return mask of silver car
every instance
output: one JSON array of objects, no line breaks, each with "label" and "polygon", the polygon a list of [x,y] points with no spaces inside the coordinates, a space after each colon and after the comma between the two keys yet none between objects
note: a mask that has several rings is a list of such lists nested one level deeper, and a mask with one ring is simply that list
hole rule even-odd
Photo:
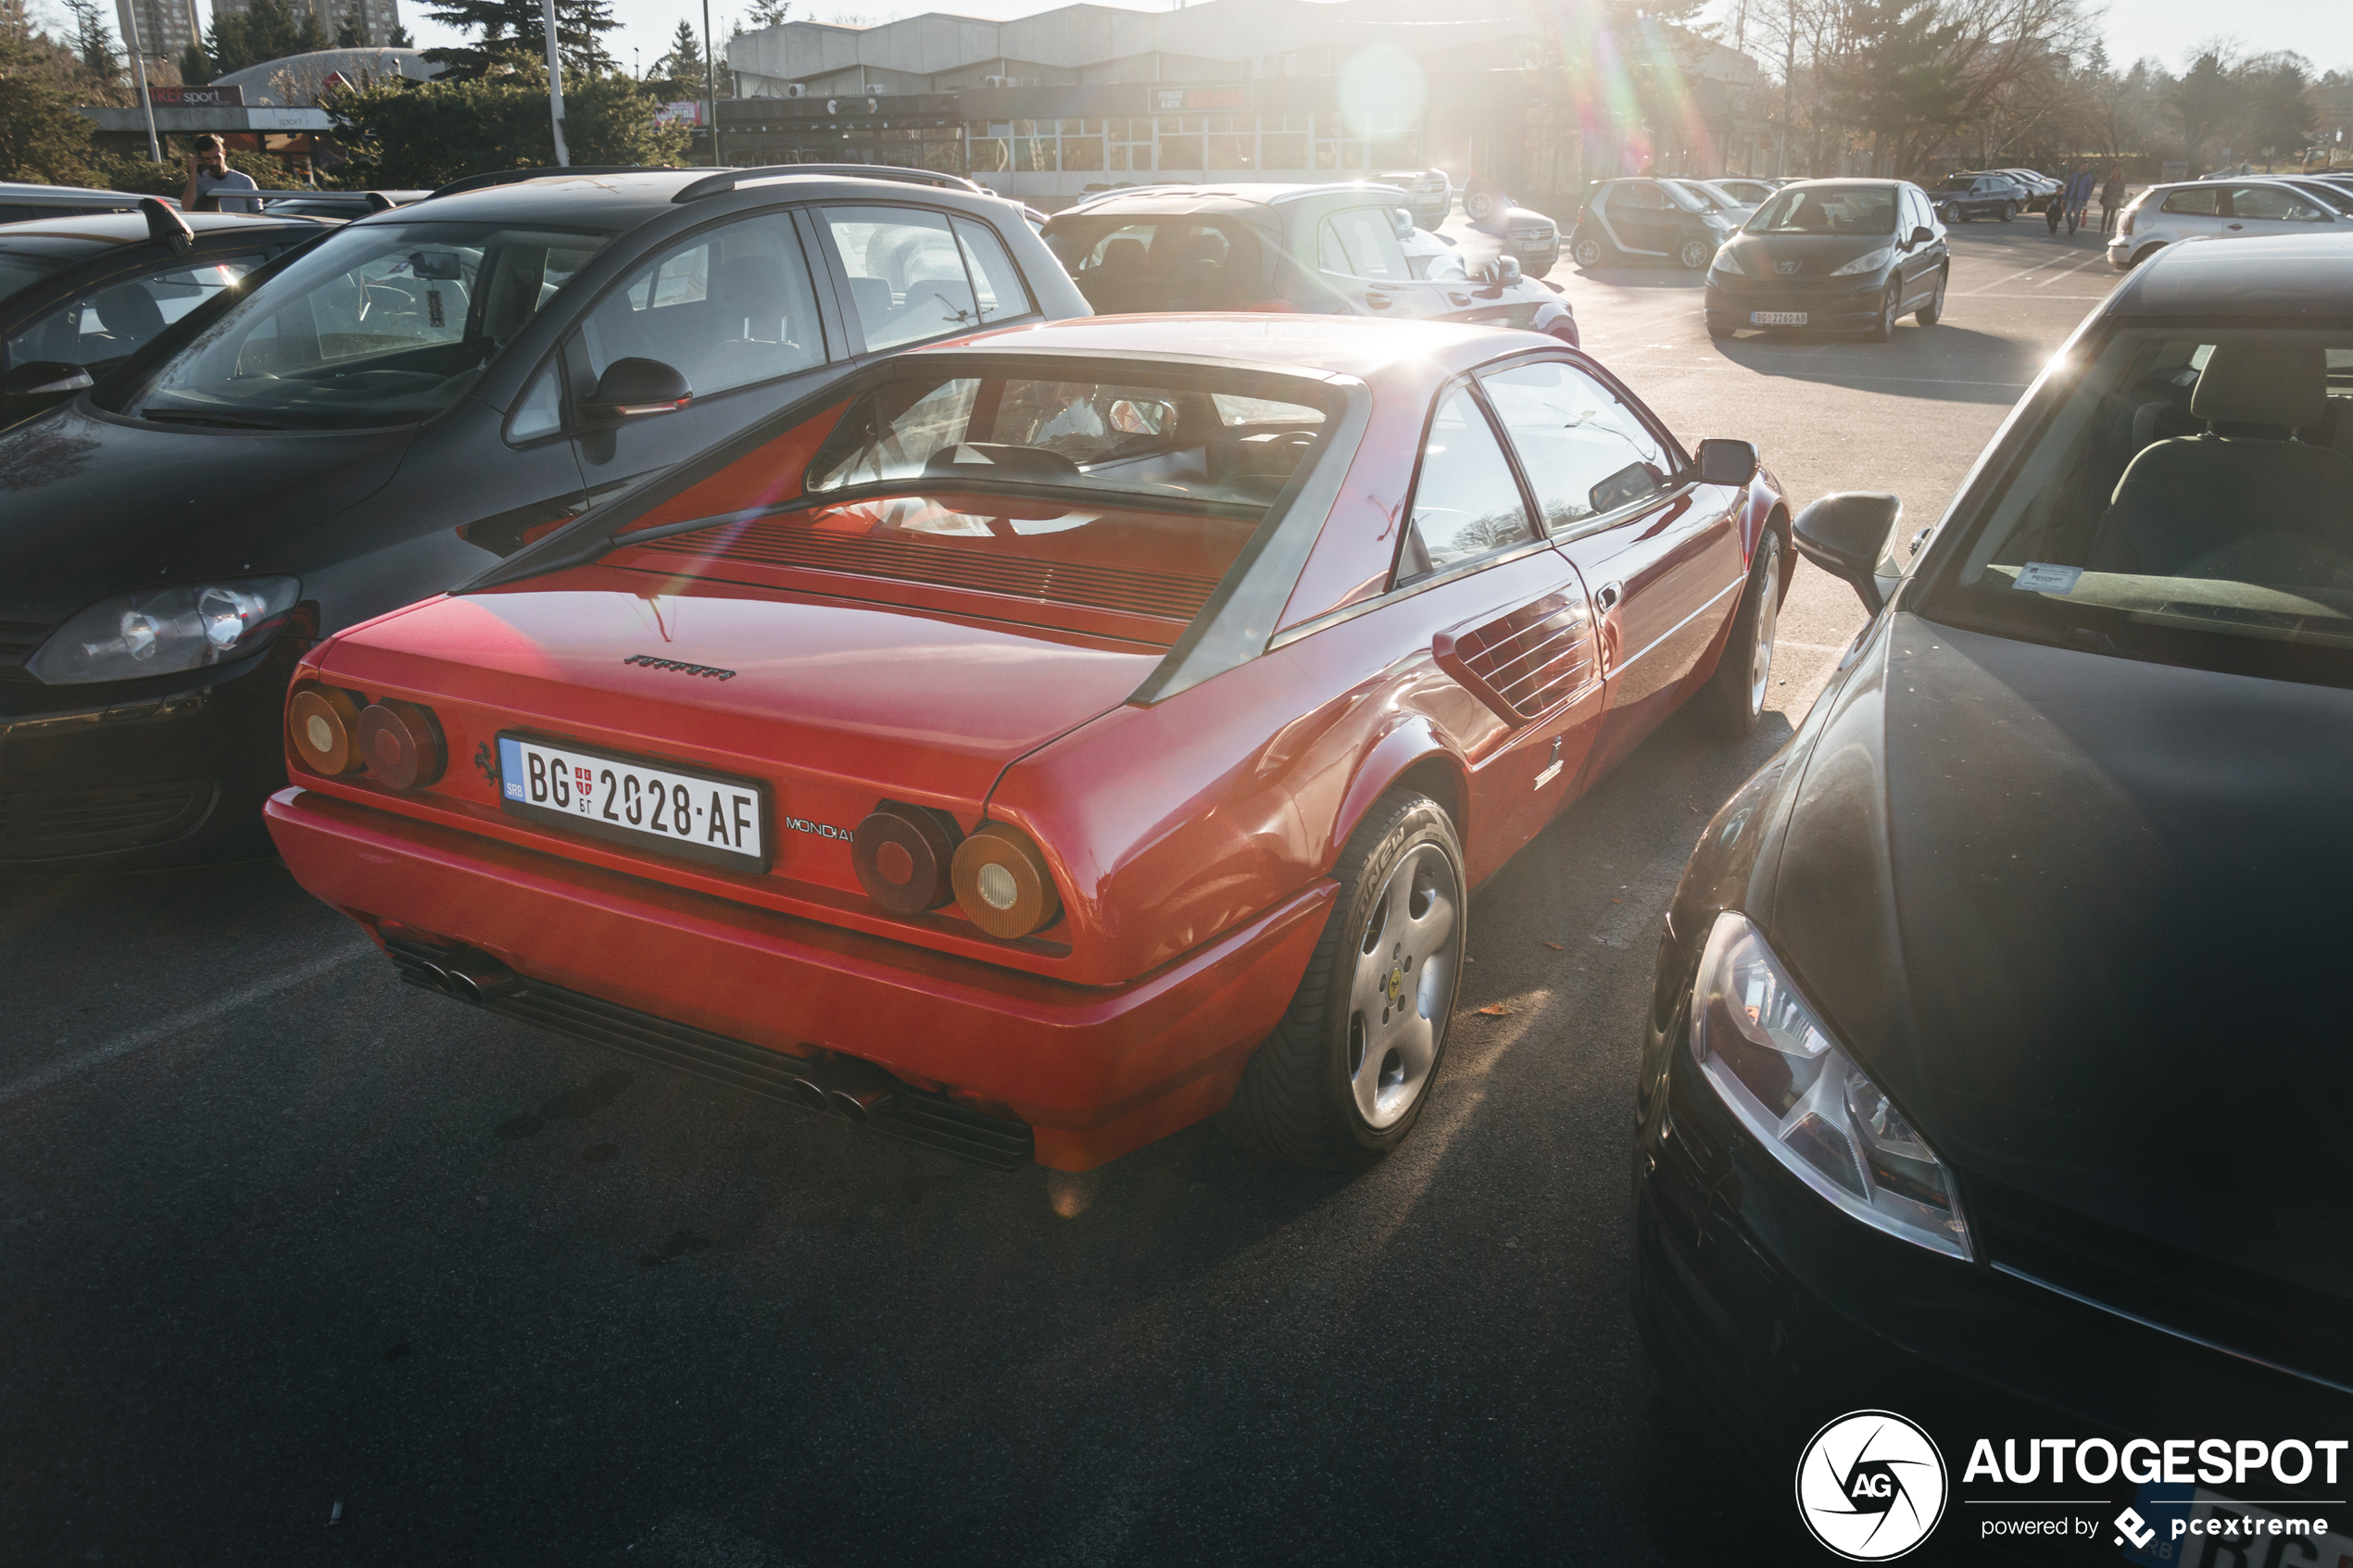
[{"label": "silver car", "polygon": [[2132,269],[2167,246],[2192,239],[2223,239],[2271,234],[2334,233],[2353,222],[2338,207],[2284,179],[2256,178],[2192,182],[2151,186],[2125,209],[2106,252],[2109,263],[2120,271]]}]

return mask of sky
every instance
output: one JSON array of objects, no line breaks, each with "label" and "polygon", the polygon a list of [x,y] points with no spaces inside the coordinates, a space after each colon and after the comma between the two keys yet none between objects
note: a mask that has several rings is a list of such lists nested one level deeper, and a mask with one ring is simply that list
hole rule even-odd
[{"label": "sky", "polygon": [[[2213,0],[2108,0],[2104,26],[2111,58],[2120,63],[2152,54],[2177,71],[2190,50],[2217,36],[2234,38],[2247,54],[2290,49],[2307,56],[2317,69],[2353,69],[2353,6],[2341,0],[2248,0],[2235,6],[2218,6]],[[993,19],[1006,19],[1051,8],[1054,0],[941,0],[936,4],[894,4],[887,0],[823,0],[812,6],[796,5],[793,15],[825,21],[879,22],[934,9]],[[608,44],[623,69],[642,69],[665,53],[682,15],[700,25],[700,6],[689,11],[674,0],[613,0],[612,10],[623,24]],[[422,0],[400,0],[405,23],[422,47],[459,41],[451,32],[424,19]],[[724,40],[732,31],[732,19],[745,10],[740,0],[712,0],[711,13],[713,36]],[[1167,9],[1170,5],[1143,3],[1131,9]]]}]

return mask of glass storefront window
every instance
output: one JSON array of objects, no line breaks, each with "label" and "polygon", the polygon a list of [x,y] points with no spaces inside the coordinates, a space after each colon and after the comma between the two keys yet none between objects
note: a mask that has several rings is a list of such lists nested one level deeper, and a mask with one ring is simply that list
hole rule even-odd
[{"label": "glass storefront window", "polygon": [[969,170],[974,174],[1008,171],[1012,168],[1010,142],[1005,138],[980,137],[969,141]]},{"label": "glass storefront window", "polygon": [[1084,171],[1099,171],[1104,168],[1104,144],[1101,137],[1080,136],[1065,136],[1062,143],[1062,166],[1064,170]]},{"label": "glass storefront window", "polygon": [[1190,171],[1202,169],[1202,137],[1195,135],[1163,135],[1158,142],[1158,162],[1160,169]]},{"label": "glass storefront window", "polygon": [[1212,134],[1207,137],[1207,169],[1214,170],[1249,169],[1254,167],[1254,135]]},{"label": "glass storefront window", "polygon": [[1309,168],[1308,136],[1303,132],[1279,132],[1262,135],[1260,166],[1266,169],[1304,169]]}]

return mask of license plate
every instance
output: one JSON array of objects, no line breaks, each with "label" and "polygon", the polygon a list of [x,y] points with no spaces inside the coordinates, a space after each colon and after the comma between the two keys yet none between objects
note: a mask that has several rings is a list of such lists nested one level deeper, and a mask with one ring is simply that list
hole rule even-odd
[{"label": "license plate", "polygon": [[766,786],[761,783],[685,770],[577,746],[504,733],[497,738],[502,806],[511,813],[642,849],[754,872],[769,867]]},{"label": "license plate", "polygon": [[1750,324],[1757,326],[1802,326],[1807,323],[1808,312],[1786,312],[1753,311],[1750,316]]}]

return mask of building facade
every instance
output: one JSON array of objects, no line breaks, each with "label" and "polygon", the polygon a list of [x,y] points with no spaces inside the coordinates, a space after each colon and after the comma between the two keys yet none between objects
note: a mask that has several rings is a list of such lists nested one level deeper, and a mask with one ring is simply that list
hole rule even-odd
[{"label": "building facade", "polygon": [[[356,27],[361,45],[379,46],[388,44],[400,28],[398,0],[289,0],[297,16],[306,8],[315,17],[325,37],[332,42],[346,25]],[[250,0],[212,0],[215,18],[244,14]],[[118,0],[118,4],[159,3],[159,0]],[[185,0],[193,12],[195,0]]]},{"label": "building facade", "polygon": [[1626,98],[1560,66],[1533,9],[1506,5],[1468,15],[1448,0],[1210,0],[1172,11],[1141,12],[1084,3],[1003,23],[932,13],[867,29],[797,21],[735,37],[725,52],[737,96],[718,105],[722,157],[735,164],[874,160],[967,174],[1001,192],[1048,207],[1105,184],[1163,181],[1321,181],[1398,168],[1443,167],[1458,181],[1478,172],[1537,205],[1573,203],[1589,182],[1641,168],[1705,174],[1745,167],[1759,140],[1746,118],[1747,88],[1761,73],[1747,56],[1678,34],[1678,57],[1688,59],[1671,114],[1629,114],[1610,101]]},{"label": "building facade", "polygon": [[117,0],[118,31],[127,50],[135,37],[140,52],[149,59],[169,59],[176,64],[188,44],[199,40],[203,25],[198,14],[196,0]]}]

